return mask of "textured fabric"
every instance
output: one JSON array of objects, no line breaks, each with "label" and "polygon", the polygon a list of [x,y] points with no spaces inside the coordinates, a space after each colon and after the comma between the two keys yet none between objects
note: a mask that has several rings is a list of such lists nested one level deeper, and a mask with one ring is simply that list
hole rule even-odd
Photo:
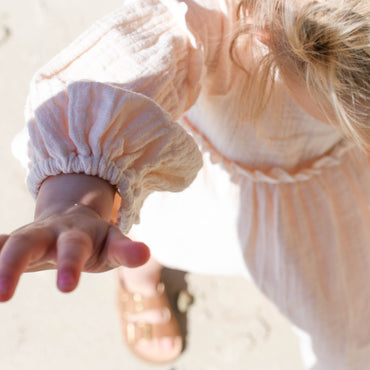
[{"label": "textured fabric", "polygon": [[174,3],[167,6],[156,0],[148,1],[126,1],[124,6],[94,25],[69,47],[52,60],[34,76],[26,110],[26,117],[31,138],[31,164],[28,182],[31,193],[36,195],[43,180],[48,176],[64,173],[83,173],[99,176],[116,186],[122,197],[121,226],[124,231],[128,231],[133,222],[138,222],[139,210],[146,196],[153,190],[165,190],[178,191],[190,184],[201,165],[201,157],[193,140],[174,120],[195,101],[199,91],[199,78],[202,66],[202,52],[192,46],[188,38],[188,33],[173,15],[185,14],[183,6],[173,13]]},{"label": "textured fabric", "polygon": [[230,61],[229,48],[235,17],[235,2],[230,0],[126,0],[123,6],[96,24],[37,73],[32,83],[26,112],[31,138],[31,164],[28,184],[35,197],[42,181],[49,175],[79,172],[100,176],[117,187],[122,197],[121,226],[125,232],[136,222],[144,199],[154,190],[177,191],[187,187],[194,178],[201,165],[201,156],[197,148],[201,148],[204,164],[195,181],[183,193],[175,194],[164,192],[151,194],[142,208],[142,223],[131,231],[150,246],[154,255],[164,264],[196,272],[250,275],[261,289],[294,324],[310,334],[318,361],[315,369],[356,370],[370,369],[370,288],[370,172],[368,158],[343,138],[339,131],[310,117],[291,100],[283,84],[277,79],[270,102],[258,124],[238,121],[236,112],[246,75]]}]

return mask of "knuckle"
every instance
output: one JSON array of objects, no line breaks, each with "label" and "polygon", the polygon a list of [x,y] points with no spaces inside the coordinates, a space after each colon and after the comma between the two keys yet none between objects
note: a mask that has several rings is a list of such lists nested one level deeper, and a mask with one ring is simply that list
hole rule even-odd
[{"label": "knuckle", "polygon": [[90,255],[93,246],[91,238],[85,233],[79,230],[70,230],[60,234],[57,243],[58,254],[64,264],[75,264],[74,261],[79,261],[89,255]]},{"label": "knuckle", "polygon": [[30,242],[34,239],[34,235],[32,233],[26,232],[17,232],[19,233],[12,234],[9,239],[9,242],[19,244],[25,244]]},{"label": "knuckle", "polygon": [[77,229],[73,229],[73,230],[66,231],[61,233],[59,237],[59,241],[66,243],[75,245],[84,244],[88,242],[89,242],[89,238],[87,234],[86,233],[82,231]]},{"label": "knuckle", "polygon": [[42,227],[36,227],[32,225],[32,227],[25,227],[15,231],[9,236],[9,241],[19,243],[32,243],[38,241],[44,237],[46,236],[46,229]]},{"label": "knuckle", "polygon": [[62,270],[65,274],[66,272],[70,273],[73,273],[77,271],[79,267],[79,264],[75,259],[70,256],[64,256],[62,260],[58,264],[58,269]]}]

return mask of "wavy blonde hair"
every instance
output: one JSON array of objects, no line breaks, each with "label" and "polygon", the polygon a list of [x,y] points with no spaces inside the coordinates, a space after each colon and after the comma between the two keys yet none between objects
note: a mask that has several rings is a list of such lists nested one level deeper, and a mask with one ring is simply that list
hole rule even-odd
[{"label": "wavy blonde hair", "polygon": [[[369,1],[353,0],[241,0],[238,9],[238,22],[230,50],[232,59],[248,73],[249,81],[246,87],[249,103],[247,115],[256,118],[262,113],[269,99],[276,73],[280,73],[282,77],[289,76],[307,87],[311,96],[328,118],[339,123],[345,134],[349,137],[360,147],[366,150],[370,149],[370,7]],[[267,38],[267,52],[254,55],[255,63],[253,69],[243,63],[243,49],[256,50],[252,44],[258,42],[265,34]]]}]

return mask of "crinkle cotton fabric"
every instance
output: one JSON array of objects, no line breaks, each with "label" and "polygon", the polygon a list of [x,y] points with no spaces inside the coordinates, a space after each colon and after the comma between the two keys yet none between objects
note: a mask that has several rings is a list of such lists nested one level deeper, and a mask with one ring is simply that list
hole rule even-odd
[{"label": "crinkle cotton fabric", "polygon": [[291,100],[283,84],[277,79],[270,101],[258,124],[237,120],[239,98],[247,75],[230,61],[229,49],[236,11],[236,2],[229,0],[126,0],[123,6],[96,23],[37,73],[32,82],[26,112],[30,137],[30,171],[27,184],[35,197],[45,177],[62,173],[83,173],[100,176],[115,186],[121,197],[120,226],[125,233],[139,220],[140,208],[142,222],[131,231],[150,246],[154,255],[164,264],[196,272],[250,275],[260,288],[294,324],[310,334],[317,359],[316,369],[369,370],[370,346],[370,171],[368,158],[344,138],[341,132],[310,117]]}]

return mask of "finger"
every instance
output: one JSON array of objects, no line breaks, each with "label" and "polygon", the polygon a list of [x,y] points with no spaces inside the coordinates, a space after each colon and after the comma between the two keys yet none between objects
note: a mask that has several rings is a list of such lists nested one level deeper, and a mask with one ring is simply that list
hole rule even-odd
[{"label": "finger", "polygon": [[4,235],[0,235],[0,253],[1,251],[3,246],[8,239],[9,237],[9,235],[2,234]]},{"label": "finger", "polygon": [[9,236],[3,245],[0,256],[0,301],[7,301],[13,296],[21,274],[25,271],[29,263],[42,257],[47,251],[49,243],[49,238],[47,234],[41,230],[32,230],[31,232],[23,233],[17,233]]},{"label": "finger", "polygon": [[107,239],[106,243],[107,257],[113,268],[114,267],[122,266],[131,267],[137,267],[142,265],[148,261],[150,257],[150,251],[148,247],[143,243],[134,241],[123,235],[119,229],[111,225]]},{"label": "finger", "polygon": [[77,287],[81,273],[86,262],[92,254],[93,247],[93,243],[90,237],[85,233],[79,230],[75,229],[66,231],[60,234],[57,241],[57,266],[58,270],[57,279],[57,288],[63,292],[71,292]]}]

